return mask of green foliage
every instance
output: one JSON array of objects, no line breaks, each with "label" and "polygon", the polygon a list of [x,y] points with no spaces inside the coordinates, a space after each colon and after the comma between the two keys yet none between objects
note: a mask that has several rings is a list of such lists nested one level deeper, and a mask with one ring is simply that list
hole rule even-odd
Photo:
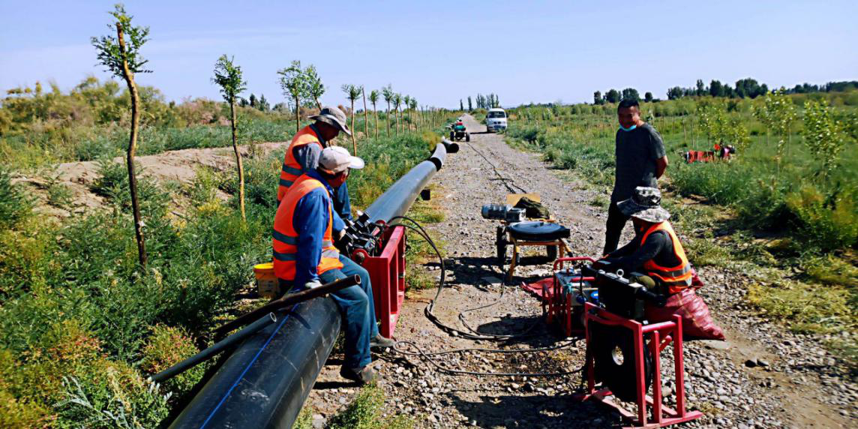
[{"label": "green foliage", "polygon": [[292,106],[297,110],[302,103],[307,100],[308,94],[307,78],[304,69],[302,69],[300,61],[294,60],[289,67],[277,71],[280,76],[280,83],[284,96],[288,99],[290,103],[294,103],[297,99],[297,105]]},{"label": "green foliage", "polygon": [[326,89],[321,80],[314,65],[308,65],[304,71],[308,96],[316,103],[316,107],[321,108],[320,98],[325,93]]},{"label": "green foliage", "polygon": [[11,173],[4,166],[0,166],[0,228],[4,229],[12,227],[30,214],[32,207],[32,201],[27,195],[25,190],[22,185],[12,183]]},{"label": "green foliage", "polygon": [[382,409],[385,403],[385,396],[383,390],[375,384],[371,384],[362,388],[351,404],[343,411],[332,418],[328,426],[328,429],[405,429],[414,427],[413,421],[402,415],[391,418],[383,418]]},{"label": "green foliage", "polygon": [[[160,324],[151,328],[151,334],[146,344],[141,351],[142,358],[140,362],[140,370],[150,374],[156,374],[169,368],[187,358],[199,352],[192,339],[182,328],[165,326]],[[166,382],[166,386],[169,390],[181,395],[188,393],[202,378],[207,366],[203,364],[190,369]]]},{"label": "green foliage", "polygon": [[232,58],[224,54],[216,61],[214,72],[215,76],[212,78],[212,82],[218,85],[225,101],[230,104],[234,103],[238,95],[246,89],[246,82],[243,80],[240,66],[235,65]]},{"label": "green foliage", "polygon": [[818,189],[808,186],[804,186],[796,193],[791,194],[786,198],[787,205],[798,221],[800,227],[797,231],[800,237],[813,246],[825,252],[853,246],[858,243],[858,209],[852,196],[836,193],[826,197]]},{"label": "green foliage", "polygon": [[805,143],[813,155],[822,160],[821,172],[824,177],[828,176],[836,164],[838,156],[845,143],[840,122],[834,119],[832,112],[827,106],[818,101],[807,101],[804,105],[805,109],[803,134]]},{"label": "green foliage", "polygon": [[98,52],[98,61],[106,67],[108,72],[117,77],[125,77],[125,64],[131,73],[145,73],[150,72],[143,68],[147,62],[140,54],[140,49],[148,40],[149,28],[131,25],[133,17],[127,14],[122,4],[115,4],[115,10],[109,13],[116,21],[107,27],[113,31],[117,29],[124,35],[128,37],[124,45],[124,50],[121,49],[118,38],[112,35],[91,38],[91,42]]}]

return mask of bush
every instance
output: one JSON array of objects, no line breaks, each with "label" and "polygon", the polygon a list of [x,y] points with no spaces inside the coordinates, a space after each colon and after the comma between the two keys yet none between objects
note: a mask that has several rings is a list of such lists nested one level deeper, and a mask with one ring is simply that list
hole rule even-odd
[{"label": "bush", "polygon": [[13,184],[10,172],[4,167],[0,166],[0,228],[11,228],[31,213],[32,205],[32,200],[28,197],[26,192],[20,184]]},{"label": "bush", "polygon": [[852,247],[858,242],[858,211],[851,196],[834,194],[826,199],[818,189],[810,187],[803,187],[799,192],[791,194],[787,199],[787,205],[799,222],[798,234],[807,242],[823,251],[830,251],[843,248]]},{"label": "bush", "polygon": [[[159,324],[151,328],[151,334],[141,352],[142,356],[140,363],[140,369],[150,374],[156,374],[169,368],[187,358],[195,354],[199,351],[191,339],[183,329],[176,327],[171,327]],[[202,379],[207,365],[202,364],[190,369],[166,382],[167,388],[181,396],[189,392]]]}]

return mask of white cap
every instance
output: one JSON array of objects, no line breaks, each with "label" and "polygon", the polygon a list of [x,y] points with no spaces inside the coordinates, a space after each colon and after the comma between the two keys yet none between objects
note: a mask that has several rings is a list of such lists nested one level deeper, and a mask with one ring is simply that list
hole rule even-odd
[{"label": "white cap", "polygon": [[333,174],[337,174],[342,172],[349,168],[354,169],[364,169],[365,163],[361,158],[350,155],[346,148],[340,147],[329,147],[322,150],[319,160],[319,168],[328,173]]}]

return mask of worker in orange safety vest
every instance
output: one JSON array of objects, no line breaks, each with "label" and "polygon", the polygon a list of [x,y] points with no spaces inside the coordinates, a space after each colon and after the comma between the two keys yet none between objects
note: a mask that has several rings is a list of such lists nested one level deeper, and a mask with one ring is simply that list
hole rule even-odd
[{"label": "worker in orange safety vest", "polygon": [[[294,135],[290,145],[286,151],[283,164],[281,168],[277,198],[278,204],[283,198],[287,191],[302,174],[316,169],[321,152],[325,148],[330,146],[330,142],[342,132],[350,136],[352,132],[347,125],[346,114],[336,107],[323,107],[318,114],[308,117],[315,122],[307,126]],[[335,187],[332,196],[334,203],[334,214],[338,219],[334,222],[338,224],[340,219],[352,220],[350,202],[347,185],[343,182],[343,186]]]},{"label": "worker in orange safety vest", "polygon": [[282,290],[313,288],[350,276],[357,275],[362,279],[360,284],[332,293],[333,298],[342,312],[345,335],[345,359],[340,374],[361,384],[369,382],[376,378],[376,372],[368,366],[371,362],[370,348],[389,348],[395,344],[392,340],[382,337],[378,331],[370,277],[366,270],[339,252],[334,245],[334,217],[332,196],[334,189],[345,184],[350,169],[362,169],[365,163],[359,158],[351,156],[344,147],[327,147],[320,152],[316,168],[308,171],[296,178],[283,197],[276,214],[273,231],[273,258],[274,272],[280,281]]},{"label": "worker in orange safety vest", "polygon": [[659,189],[648,187],[637,187],[632,197],[617,204],[618,208],[623,214],[632,218],[636,235],[630,243],[605,256],[598,263],[599,267],[615,272],[621,268],[626,274],[638,273],[643,275],[636,278],[643,285],[665,295],[675,294],[691,286],[693,273],[684,249],[676,233],[668,220],[670,213],[660,206],[661,196]]}]

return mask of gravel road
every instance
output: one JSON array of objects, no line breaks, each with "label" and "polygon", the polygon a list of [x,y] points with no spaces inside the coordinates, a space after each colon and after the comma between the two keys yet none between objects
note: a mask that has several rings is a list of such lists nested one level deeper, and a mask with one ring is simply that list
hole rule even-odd
[{"label": "gravel road", "polygon": [[[461,348],[523,350],[569,343],[551,334],[541,321],[541,303],[518,288],[499,284],[503,275],[494,263],[495,222],[480,218],[482,204],[504,202],[510,178],[516,186],[539,194],[558,221],[572,230],[571,247],[575,255],[597,255],[603,244],[605,209],[589,204],[598,196],[571,173],[550,168],[538,155],[520,152],[505,145],[502,135],[484,133],[485,127],[468,116],[464,120],[472,136],[435,177],[433,197],[446,213],[446,221],[430,227],[446,244],[447,285],[435,307],[435,314],[446,324],[465,330],[459,315],[462,310],[497,303],[465,314],[468,324],[483,333],[507,334],[528,331],[534,336],[508,342],[474,341],[449,335],[430,322],[422,313],[436,290],[410,291],[395,336],[397,340],[412,342],[426,353]],[[728,342],[696,341],[685,343],[686,387],[690,408],[704,410],[705,417],[684,427],[742,428],[809,427],[852,427],[858,414],[858,389],[854,374],[811,337],[795,335],[766,320],[743,302],[749,280],[740,274],[707,267],[698,270],[706,286],[700,292],[728,337]],[[376,356],[376,366],[382,375],[382,385],[389,398],[386,413],[412,415],[418,427],[551,428],[619,427],[621,422],[617,413],[592,403],[572,399],[580,384],[579,374],[550,377],[502,377],[446,374],[421,357],[389,352]],[[582,340],[557,350],[528,353],[500,353],[472,352],[434,356],[434,362],[445,367],[478,372],[572,372],[583,364],[584,345]],[[322,428],[328,418],[349,403],[358,389],[337,377],[339,361],[334,355],[322,373],[306,405],[314,408],[314,425]],[[662,358],[667,403],[675,400],[671,358],[666,349]],[[550,276],[550,265],[520,267],[515,282]],[[441,276],[437,262],[416,268]]]}]

